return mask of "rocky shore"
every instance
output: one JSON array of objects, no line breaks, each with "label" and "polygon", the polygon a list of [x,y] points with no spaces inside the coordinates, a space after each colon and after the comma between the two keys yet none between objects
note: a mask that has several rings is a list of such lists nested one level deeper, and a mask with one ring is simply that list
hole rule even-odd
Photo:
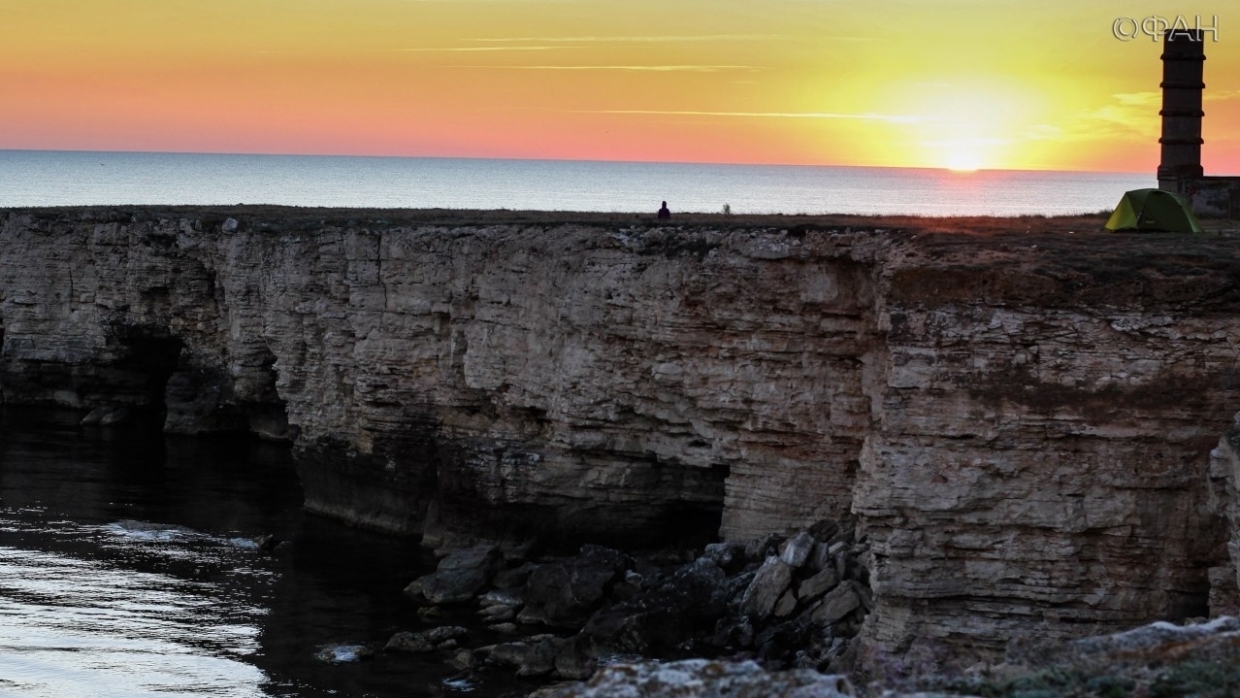
[{"label": "rocky shore", "polygon": [[[384,644],[384,653],[433,656],[459,672],[448,684],[482,686],[486,672],[506,672],[527,680],[528,689],[505,695],[535,698],[857,698],[1228,698],[1240,694],[1240,620],[1226,616],[1179,625],[1163,622],[1110,635],[1059,643],[1023,633],[1010,639],[1003,656],[972,664],[913,661],[894,655],[861,659],[857,633],[873,606],[868,580],[869,545],[852,522],[823,521],[791,536],[768,535],[745,544],[715,543],[699,551],[671,550],[634,555],[590,544],[573,557],[529,560],[523,552],[487,542],[444,554],[435,573],[416,579],[405,589],[430,629],[397,633]],[[448,607],[468,608],[493,631],[511,639],[478,646],[466,627],[434,624]]]},{"label": "rocky shore", "polygon": [[575,557],[533,561],[488,542],[446,554],[434,573],[413,581],[404,591],[423,606],[419,613],[431,619],[442,615],[442,606],[456,604],[472,607],[491,630],[513,636],[512,641],[481,647],[465,646],[466,629],[452,626],[397,633],[386,643],[385,652],[438,653],[451,665],[468,671],[483,665],[508,668],[520,677],[581,680],[591,677],[601,664],[623,657],[670,659],[701,658],[754,659],[767,669],[800,668],[831,672],[848,668],[853,641],[873,604],[866,565],[868,545],[855,537],[855,526],[827,520],[787,538],[771,534],[747,543],[715,543],[699,551],[668,551],[631,555],[609,548],[587,545]]}]

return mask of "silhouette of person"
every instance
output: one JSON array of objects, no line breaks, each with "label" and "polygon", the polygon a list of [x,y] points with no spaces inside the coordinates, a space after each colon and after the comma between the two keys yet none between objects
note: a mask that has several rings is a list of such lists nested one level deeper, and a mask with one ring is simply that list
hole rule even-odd
[{"label": "silhouette of person", "polygon": [[670,219],[671,213],[667,206],[667,202],[663,200],[662,207],[658,210],[657,217],[659,219]]}]

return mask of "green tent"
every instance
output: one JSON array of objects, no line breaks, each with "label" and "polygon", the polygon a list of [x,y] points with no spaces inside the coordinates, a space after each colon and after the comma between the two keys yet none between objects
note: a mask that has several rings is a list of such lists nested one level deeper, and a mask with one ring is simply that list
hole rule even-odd
[{"label": "green tent", "polygon": [[1191,232],[1200,233],[1204,232],[1199,222],[1184,198],[1177,194],[1159,189],[1136,189],[1125,193],[1113,213],[1105,224],[1105,228],[1112,231],[1142,231]]}]

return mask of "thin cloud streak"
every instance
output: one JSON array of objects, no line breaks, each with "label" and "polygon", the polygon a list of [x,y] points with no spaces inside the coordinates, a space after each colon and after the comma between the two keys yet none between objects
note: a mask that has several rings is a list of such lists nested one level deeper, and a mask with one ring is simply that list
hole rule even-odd
[{"label": "thin cloud streak", "polygon": [[490,43],[651,43],[717,41],[755,41],[779,39],[788,39],[787,35],[771,34],[718,34],[716,35],[661,35],[639,36],[581,36],[559,37],[522,37],[500,38],[475,38],[470,41]]},{"label": "thin cloud streak", "polygon": [[451,68],[474,69],[521,70],[576,71],[621,71],[644,72],[695,72],[708,73],[730,71],[759,72],[766,69],[753,66],[731,65],[599,65],[593,66],[579,65],[452,65],[446,67]]},{"label": "thin cloud streak", "polygon": [[1035,124],[1020,136],[1020,141],[1052,141],[1061,143],[1102,141],[1149,142],[1157,137],[1160,125],[1155,110],[1161,100],[1161,93],[1146,91],[1133,93],[1116,93],[1111,95],[1112,102],[1082,113],[1059,124]]},{"label": "thin cloud streak", "polygon": [[1148,106],[1157,105],[1161,100],[1162,96],[1160,92],[1145,91],[1147,92],[1127,93],[1117,93],[1112,95],[1122,106]]},{"label": "thin cloud streak", "polygon": [[[548,43],[561,42],[572,43],[665,43],[716,41],[767,41],[774,40],[804,42],[805,38],[779,34],[719,34],[717,35],[676,35],[590,36],[548,37],[475,38],[470,41],[493,43],[523,43],[527,42]],[[843,41],[868,42],[877,41],[875,37],[857,36],[817,36],[812,39],[816,42],[836,42]]]},{"label": "thin cloud streak", "polygon": [[502,46],[500,47],[450,47],[428,48],[408,48],[390,49],[395,52],[426,52],[431,53],[442,52],[446,53],[455,52],[494,52],[517,51],[538,51],[561,50],[580,48],[571,46]]},{"label": "thin cloud streak", "polygon": [[574,112],[581,113],[630,115],[707,116],[739,118],[771,118],[860,120],[907,124],[932,122],[938,119],[914,115],[895,115],[868,113],[858,114],[823,112],[737,112],[681,110],[593,110]]}]

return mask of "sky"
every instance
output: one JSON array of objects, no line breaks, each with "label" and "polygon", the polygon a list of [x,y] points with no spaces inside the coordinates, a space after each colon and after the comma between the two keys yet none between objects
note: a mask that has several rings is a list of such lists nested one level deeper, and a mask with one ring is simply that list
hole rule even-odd
[{"label": "sky", "polygon": [[1208,174],[1240,174],[1240,14],[1222,3],[945,0],[213,0],[0,0],[0,149],[265,153],[564,159],[1152,172],[1158,162],[1160,45],[1141,31],[1178,18],[1218,29],[1207,37],[1204,165]]}]

